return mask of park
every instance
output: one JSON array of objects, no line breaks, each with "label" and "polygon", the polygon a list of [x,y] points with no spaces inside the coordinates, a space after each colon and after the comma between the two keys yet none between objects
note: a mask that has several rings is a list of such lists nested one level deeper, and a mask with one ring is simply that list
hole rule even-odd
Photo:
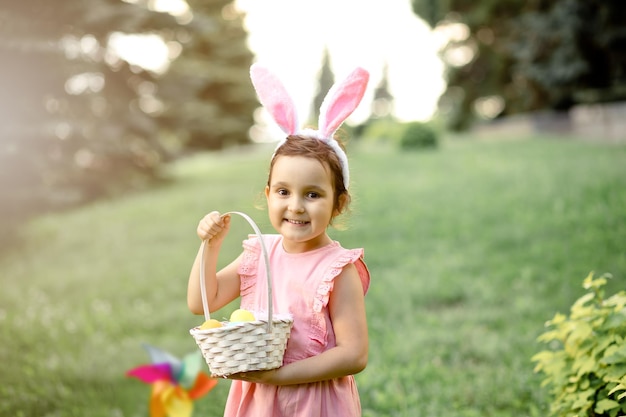
[{"label": "park", "polygon": [[[0,76],[6,92],[0,100],[7,113],[0,137],[0,179],[4,196],[0,204],[0,358],[1,362],[0,415],[23,417],[147,417],[150,387],[127,375],[128,370],[148,362],[145,343],[182,357],[198,351],[189,330],[204,319],[190,313],[186,303],[187,279],[199,242],[194,229],[207,209],[245,212],[255,220],[263,233],[272,233],[263,193],[275,143],[253,142],[247,137],[258,103],[246,77],[254,55],[244,47],[246,33],[232,28],[243,16],[218,19],[220,31],[203,31],[192,23],[216,13],[217,5],[189,1],[196,21],[143,8],[142,2],[85,1],[103,12],[99,21],[84,7],[59,7],[60,15],[84,19],[63,37],[69,26],[41,26],[38,36],[57,37],[78,48],[75,57],[56,56],[26,32],[30,24],[46,20],[26,7],[46,13],[49,3],[35,0],[1,9],[10,18],[16,41],[0,43],[3,53],[11,57]],[[588,331],[575,347],[603,339],[611,355],[595,357],[567,391],[588,393],[577,406],[581,416],[618,417],[626,412],[625,300],[626,272],[626,144],[623,131],[585,120],[573,128],[583,106],[590,115],[597,106],[623,103],[623,75],[610,86],[573,91],[583,78],[554,84],[552,88],[520,89],[542,105],[523,112],[520,95],[489,117],[471,110],[483,92],[472,89],[478,67],[489,68],[497,57],[482,51],[463,78],[463,67],[450,67],[449,87],[437,113],[428,121],[397,121],[390,110],[344,128],[350,162],[352,204],[328,233],[348,248],[363,246],[372,281],[366,300],[369,337],[368,367],[356,376],[364,416],[557,417],[571,416],[569,398],[556,396],[558,378],[544,384],[550,364],[537,368],[538,353],[562,349],[564,345],[542,335],[554,324],[582,307],[576,302],[599,285],[589,277],[606,280],[597,306],[613,295],[606,333]],[[156,29],[182,47],[167,73],[151,74],[121,60],[105,60],[98,47],[111,30]],[[193,416],[221,416],[231,381],[220,379],[214,389],[194,402]],[[242,241],[250,232],[247,224],[235,218],[219,259],[224,263],[240,254]],[[371,86],[383,100],[392,101],[385,78]],[[78,64],[85,66],[82,77],[68,84],[63,81]],[[235,301],[212,315],[224,319],[240,305]],[[33,77],[34,67],[51,64],[48,77]],[[320,71],[332,76],[332,56],[326,55]],[[198,53],[218,50],[216,61],[198,59]],[[603,383],[591,367],[613,372]],[[435,13],[424,19],[434,27],[443,20]],[[424,13],[427,2],[414,1],[415,14]],[[472,25],[467,14],[471,37],[482,38]],[[499,86],[509,93],[517,79]],[[79,35],[80,23],[94,35]],[[212,67],[219,82],[207,81]],[[232,44],[220,42],[226,32]],[[496,67],[505,73],[518,67]],[[459,98],[459,87],[471,92]],[[320,89],[329,82],[320,76]],[[560,9],[545,19],[556,19]]]}]

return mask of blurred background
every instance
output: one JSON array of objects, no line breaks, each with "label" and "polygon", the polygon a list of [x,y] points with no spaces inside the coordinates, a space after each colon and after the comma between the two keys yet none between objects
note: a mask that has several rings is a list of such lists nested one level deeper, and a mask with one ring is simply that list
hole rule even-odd
[{"label": "blurred background", "polygon": [[393,135],[393,125],[414,121],[433,122],[449,132],[481,128],[500,133],[507,128],[581,133],[616,140],[623,138],[626,89],[626,12],[619,1],[557,0],[483,0],[474,2],[419,0],[366,1],[210,0],[97,0],[65,1],[25,0],[2,2],[0,9],[0,118],[0,184],[2,188],[0,237],[5,241],[21,222],[43,211],[66,208],[126,190],[140,188],[157,179],[161,165],[198,150],[214,150],[278,138],[259,105],[248,78],[249,64],[258,60],[274,68],[292,92],[303,118],[314,123],[319,102],[336,77],[344,76],[355,64],[370,69],[373,80],[361,107],[347,123],[355,127],[357,136]]},{"label": "blurred background", "polygon": [[[365,416],[543,417],[550,414],[549,392],[531,363],[545,322],[557,312],[565,313],[582,292],[581,281],[591,272],[612,274],[606,293],[623,289],[626,267],[626,8],[621,0],[73,0],[0,0],[0,417],[146,417],[150,387],[125,376],[125,371],[149,361],[141,345],[146,342],[180,357],[197,349],[188,331],[203,319],[189,313],[185,302],[189,267],[199,247],[194,227],[207,210],[242,210],[252,215],[264,232],[272,230],[264,212],[257,210],[273,143],[283,136],[259,104],[249,78],[249,65],[260,61],[275,70],[293,96],[303,124],[315,126],[320,104],[331,85],[359,65],[371,71],[370,85],[361,104],[339,132],[348,141],[354,197],[345,232],[328,229],[346,247],[364,247],[373,282],[367,297],[370,355],[367,369],[356,376]],[[229,382],[223,381],[195,406],[199,416],[222,415]],[[615,417],[617,401],[593,408],[603,398],[581,382],[582,395],[592,399],[587,411],[562,415]],[[587,340],[615,350],[626,331],[625,310],[612,309],[617,317],[611,332]],[[248,228],[235,223],[219,258],[225,262],[237,256]],[[626,353],[621,354],[614,374],[623,379]],[[228,317],[237,300],[213,316]],[[580,405],[574,386],[567,388]]]}]

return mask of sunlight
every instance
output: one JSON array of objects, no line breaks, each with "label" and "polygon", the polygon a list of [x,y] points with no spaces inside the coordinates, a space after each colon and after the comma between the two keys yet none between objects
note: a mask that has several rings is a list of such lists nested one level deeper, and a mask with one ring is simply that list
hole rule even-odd
[{"label": "sunlight", "polygon": [[157,73],[164,73],[169,67],[171,56],[168,46],[159,35],[153,34],[127,34],[115,32],[110,35],[108,42],[108,46],[114,51],[116,55],[128,62],[129,64],[138,66],[147,70]]},{"label": "sunlight", "polygon": [[193,18],[193,14],[188,4],[185,0],[148,0],[148,8],[158,12],[168,13],[176,18],[177,21],[181,24],[188,24]]},{"label": "sunlight", "polygon": [[73,95],[79,95],[88,92],[98,93],[104,88],[105,82],[104,74],[97,72],[86,72],[84,73],[76,74],[68,79],[65,84],[65,89],[68,94]]},{"label": "sunlight", "polygon": [[474,105],[474,109],[477,114],[482,118],[487,120],[492,119],[496,117],[504,110],[505,104],[504,98],[498,95],[492,95],[490,96],[482,97],[475,100]]},{"label": "sunlight", "polygon": [[462,67],[468,64],[473,60],[476,55],[475,49],[470,45],[455,45],[451,44],[444,50],[443,57],[445,62],[452,66],[458,67]]},{"label": "sunlight", "polygon": [[[342,1],[320,0],[313,2],[302,0],[274,0],[266,2],[255,0],[236,0],[237,9],[245,13],[245,27],[249,34],[248,43],[255,56],[255,60],[272,67],[289,89],[304,121],[308,118],[316,88],[324,50],[328,50],[331,61],[331,68],[336,78],[344,76],[357,64],[371,71],[370,87],[366,93],[362,103],[350,117],[349,122],[359,123],[367,119],[372,111],[374,88],[381,80],[384,66],[388,65],[388,87],[393,99],[393,110],[395,118],[405,121],[430,119],[435,112],[438,99],[445,89],[445,81],[443,77],[443,63],[438,55],[441,38],[411,11],[410,2],[403,0],[388,0],[383,7],[376,1],[346,0]],[[321,22],[324,28],[322,32],[302,29],[303,22]]]},{"label": "sunlight", "polygon": [[189,5],[183,0],[150,0],[149,3],[149,9],[159,12],[165,12],[170,14],[174,16],[183,16],[190,11]]},{"label": "sunlight", "polygon": [[121,0],[127,3],[141,5],[148,8],[149,10],[163,13],[167,13],[175,17],[179,24],[188,24],[193,18],[193,14],[191,9],[185,0]]},{"label": "sunlight", "polygon": [[[119,32],[114,32],[109,37],[108,44],[109,52],[131,64],[156,73],[161,74],[167,71],[171,62],[178,57],[182,50],[182,45],[176,41],[166,42],[157,34],[127,34]],[[184,0],[122,0],[128,3],[136,4],[143,3],[151,10],[163,13],[167,13],[175,17],[180,24],[187,24],[194,18],[188,3]],[[115,58],[108,57],[112,62]]]},{"label": "sunlight", "polygon": [[[248,33],[248,44],[256,59],[274,67],[291,91],[304,120],[308,117],[324,48],[328,48],[336,77],[344,76],[354,65],[362,65],[372,72],[372,86],[379,82],[384,65],[388,65],[389,89],[393,97],[393,113],[400,120],[427,120],[433,116],[439,98],[445,87],[442,57],[438,56],[443,39],[463,39],[466,26],[458,24],[449,24],[444,33],[431,30],[410,11],[410,7],[399,0],[393,0],[384,11],[372,4],[362,5],[363,19],[346,21],[358,0],[352,0],[338,7],[336,15],[328,16],[329,30],[322,37],[317,33],[307,34],[299,29],[299,19],[284,19],[276,14],[276,9],[287,15],[316,17],[324,14],[319,7],[303,1],[280,0],[263,6],[254,0],[237,0],[234,8],[226,8],[223,12],[226,19],[245,13],[244,25]],[[112,62],[121,59],[133,65],[158,74],[166,73],[170,64],[183,50],[179,42],[166,42],[157,34],[127,34],[116,32],[109,37],[106,60]],[[140,4],[152,10],[171,14],[181,23],[186,19],[192,20],[192,11],[186,0],[123,0],[130,3]],[[358,108],[350,118],[354,122],[366,120],[373,108],[373,88],[366,93],[363,105]],[[457,63],[472,59],[474,52],[469,48],[448,51],[445,58]],[[288,71],[295,60],[300,63],[301,71]],[[285,31],[299,35],[285,38]],[[160,107],[151,102],[146,107]],[[330,4],[331,0],[323,0],[324,4]],[[372,26],[382,30],[371,31]],[[285,50],[292,51],[287,56]]]}]

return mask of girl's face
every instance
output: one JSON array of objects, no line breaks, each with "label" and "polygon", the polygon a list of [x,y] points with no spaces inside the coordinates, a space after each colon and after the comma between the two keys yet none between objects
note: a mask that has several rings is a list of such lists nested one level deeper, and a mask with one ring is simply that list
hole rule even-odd
[{"label": "girl's face", "polygon": [[326,234],[326,230],[333,216],[334,192],[330,170],[316,159],[299,156],[289,156],[279,155],[274,162],[270,178],[270,183],[265,189],[268,206],[268,214],[273,227],[284,237],[283,244],[285,250],[292,253],[303,252],[319,248],[332,242],[330,237]]}]

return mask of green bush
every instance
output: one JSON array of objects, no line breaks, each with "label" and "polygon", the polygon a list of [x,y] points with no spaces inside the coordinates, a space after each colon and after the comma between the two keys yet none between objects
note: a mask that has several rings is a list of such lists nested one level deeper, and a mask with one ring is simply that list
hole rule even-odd
[{"label": "green bush", "polygon": [[569,317],[557,313],[554,318],[546,323],[548,329],[537,339],[548,345],[548,349],[541,351],[532,357],[532,361],[537,363],[534,372],[542,372],[545,376],[542,386],[550,386],[551,401],[550,414],[560,417],[614,417],[626,415],[626,292],[622,291],[605,299],[603,287],[607,281],[607,275],[596,279],[592,272],[583,282],[583,287],[589,291],[572,305]]},{"label": "green bush", "polygon": [[426,123],[418,122],[411,122],[406,125],[405,129],[400,139],[400,147],[403,149],[411,149],[435,147],[438,145],[438,137],[437,133],[433,127]]},{"label": "green bush", "polygon": [[388,118],[371,119],[362,127],[362,137],[366,142],[373,143],[390,143],[394,144],[398,142],[404,130],[404,124],[392,118],[386,117]]}]

